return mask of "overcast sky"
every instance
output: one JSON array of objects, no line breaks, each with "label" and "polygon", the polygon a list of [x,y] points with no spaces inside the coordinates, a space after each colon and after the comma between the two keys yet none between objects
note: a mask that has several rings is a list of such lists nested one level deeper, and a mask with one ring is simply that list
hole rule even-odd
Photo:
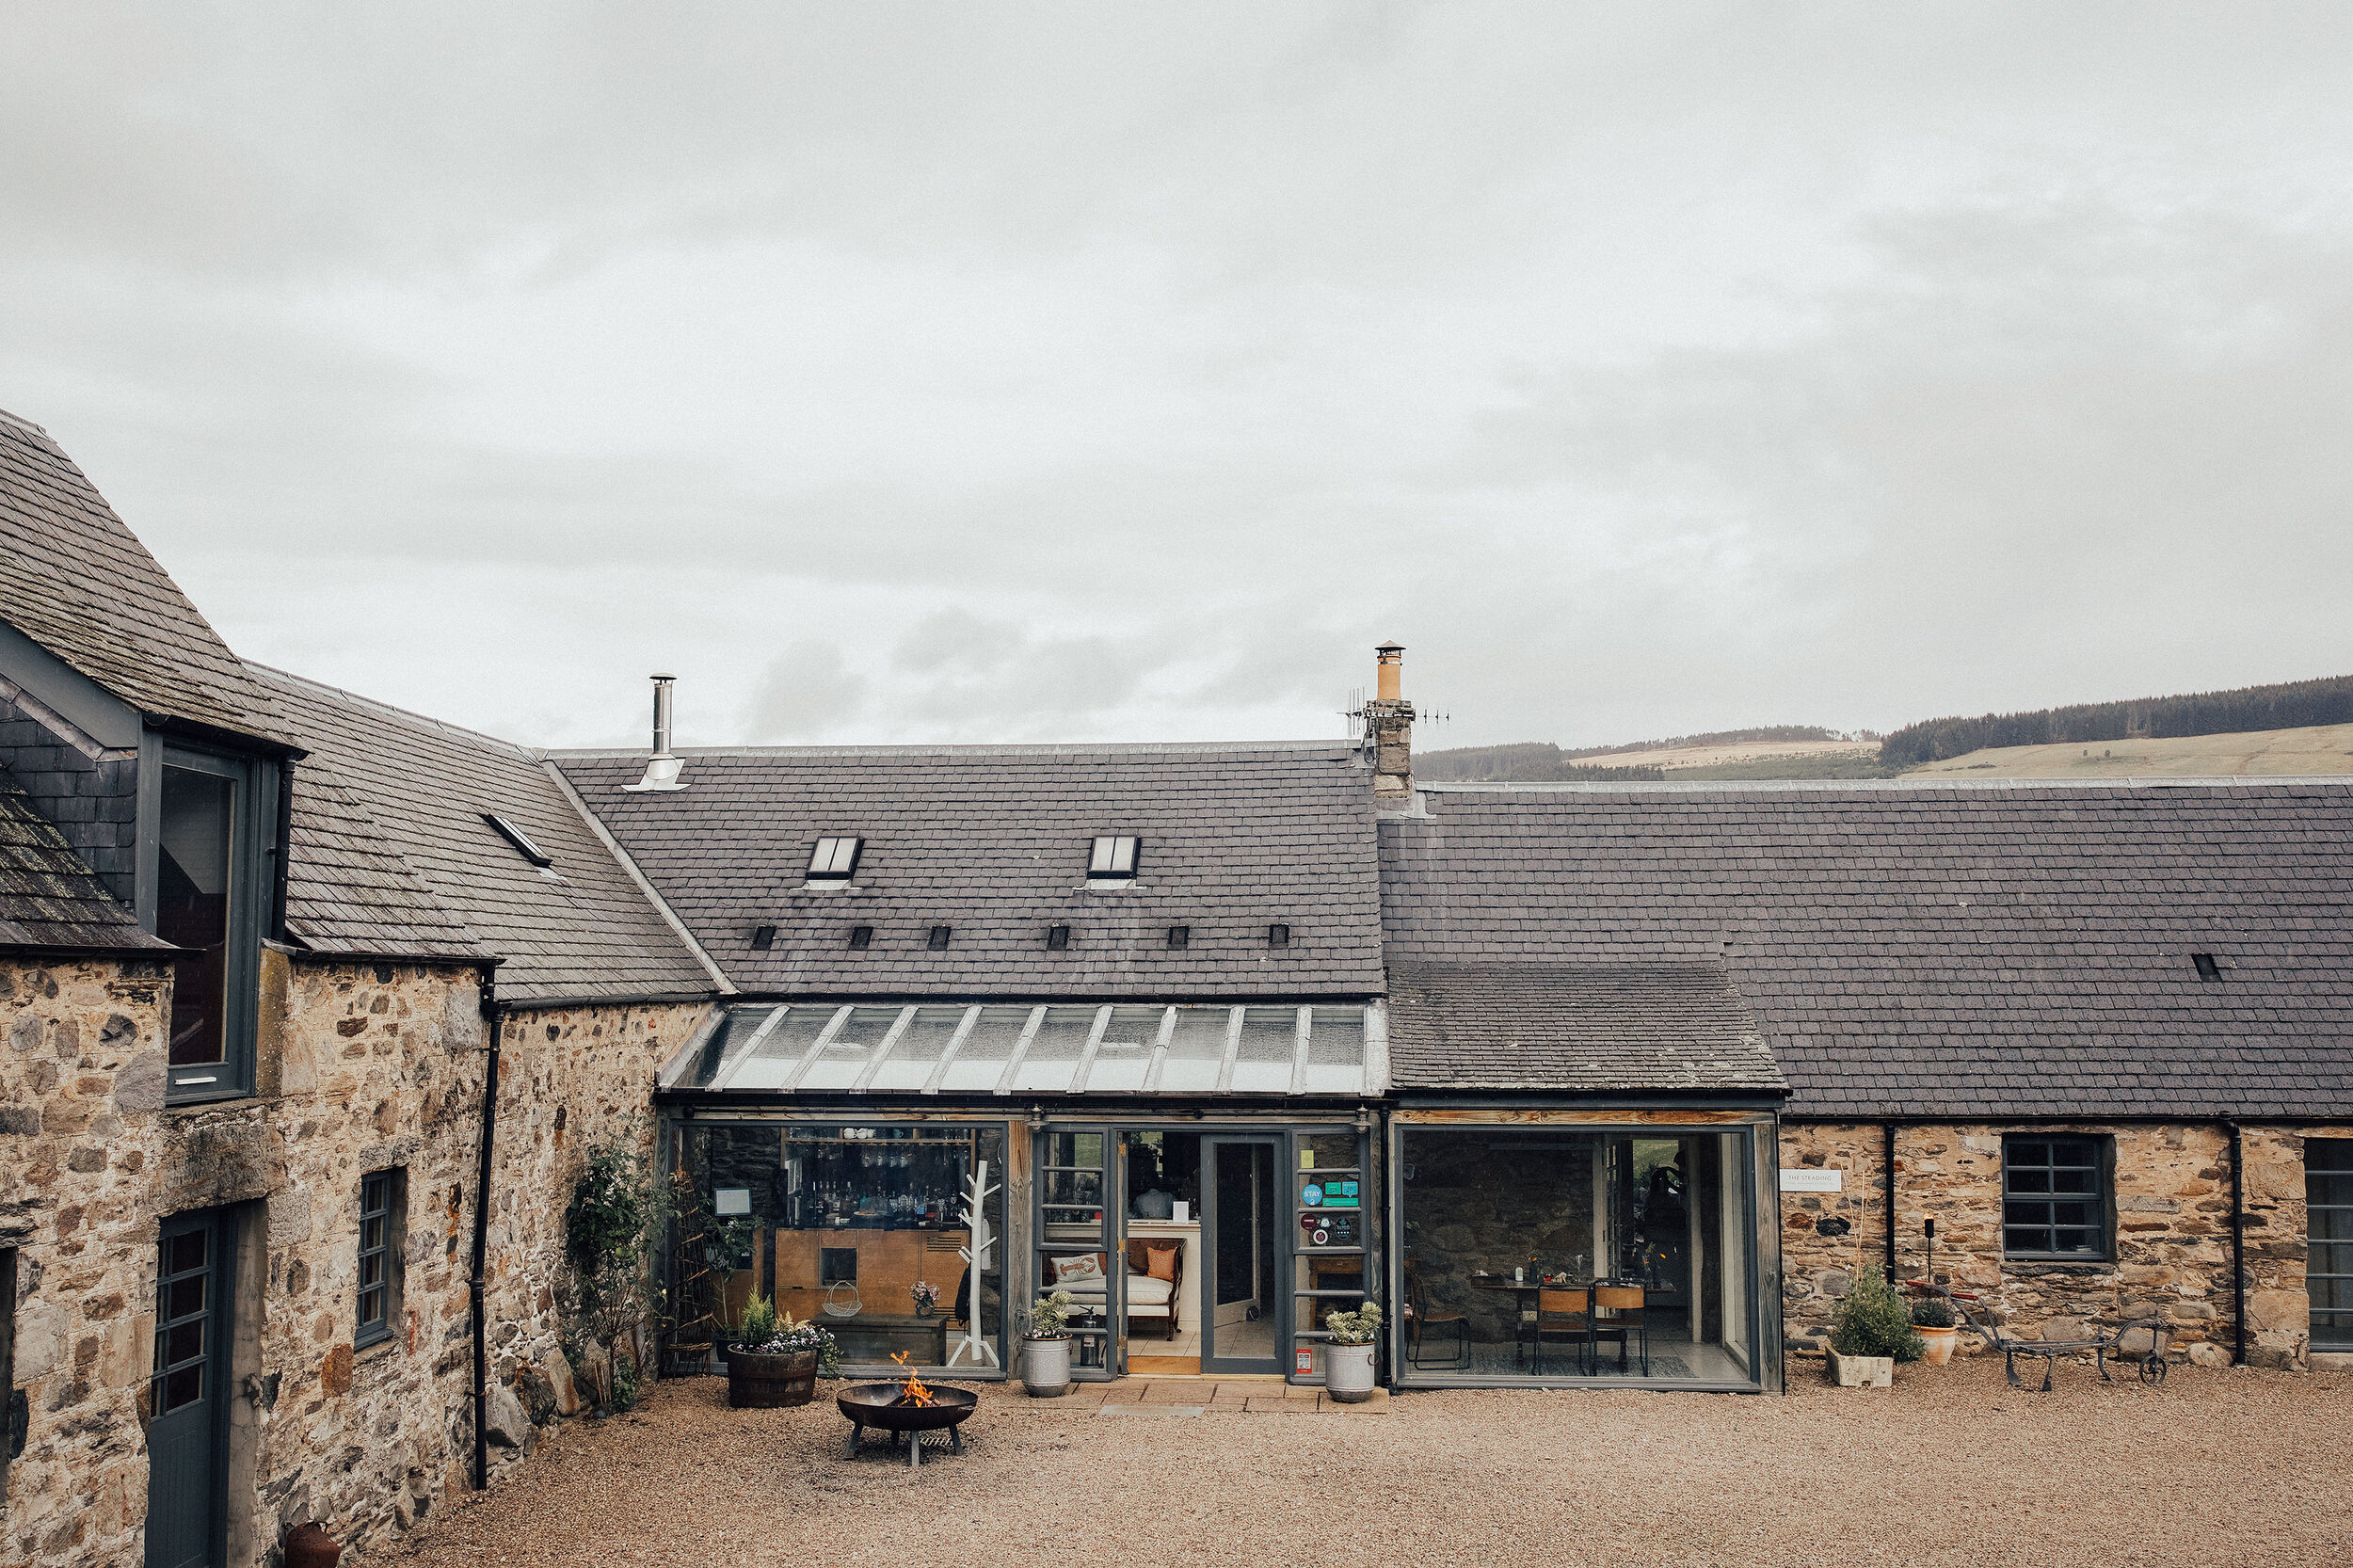
[{"label": "overcast sky", "polygon": [[1332,736],[1381,639],[1408,644],[1408,695],[1452,716],[1421,744],[1599,743],[1775,721],[1885,728],[1931,715],[2353,673],[2353,7],[1314,5],[1233,6],[106,7],[7,3],[0,96],[0,404],[51,430],[242,654],[443,717],[550,745],[639,741],[648,670],[678,673],[682,744]]}]

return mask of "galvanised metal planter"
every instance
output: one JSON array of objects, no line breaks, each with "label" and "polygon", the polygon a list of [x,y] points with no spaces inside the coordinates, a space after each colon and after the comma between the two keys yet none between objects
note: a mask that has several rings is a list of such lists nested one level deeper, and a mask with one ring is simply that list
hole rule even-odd
[{"label": "galvanised metal planter", "polygon": [[1070,1337],[1061,1336],[1052,1338],[1024,1338],[1021,1342],[1021,1379],[1026,1392],[1033,1398],[1053,1398],[1066,1394],[1070,1385]]},{"label": "galvanised metal planter", "polygon": [[1375,1346],[1371,1344],[1355,1345],[1333,1343],[1323,1347],[1326,1394],[1336,1401],[1353,1403],[1368,1400],[1375,1389]]}]

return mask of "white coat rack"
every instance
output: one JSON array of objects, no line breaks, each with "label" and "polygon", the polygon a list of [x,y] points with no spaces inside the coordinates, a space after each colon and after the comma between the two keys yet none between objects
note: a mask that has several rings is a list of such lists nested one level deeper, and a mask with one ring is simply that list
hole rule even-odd
[{"label": "white coat rack", "polygon": [[978,1160],[974,1175],[968,1178],[962,1220],[968,1232],[968,1242],[957,1252],[967,1265],[970,1297],[965,1304],[966,1335],[948,1358],[948,1365],[952,1368],[969,1354],[975,1366],[996,1368],[1000,1365],[995,1346],[983,1335],[981,1303],[983,1280],[994,1243],[986,1219],[986,1199],[1000,1189],[987,1185],[988,1164]]}]

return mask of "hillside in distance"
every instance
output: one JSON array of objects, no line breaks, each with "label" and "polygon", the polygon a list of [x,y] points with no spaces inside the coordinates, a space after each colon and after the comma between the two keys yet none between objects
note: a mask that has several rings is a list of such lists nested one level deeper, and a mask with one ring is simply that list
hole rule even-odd
[{"label": "hillside in distance", "polygon": [[1616,745],[1565,749],[1541,743],[1433,751],[1417,759],[1417,771],[1432,781],[1543,782],[1739,779],[1777,780],[1951,776],[1981,778],[2096,776],[2274,776],[2353,774],[2353,675],[2197,694],[2075,705],[2030,712],[1924,721],[1885,735],[1806,726],[1770,726]]}]

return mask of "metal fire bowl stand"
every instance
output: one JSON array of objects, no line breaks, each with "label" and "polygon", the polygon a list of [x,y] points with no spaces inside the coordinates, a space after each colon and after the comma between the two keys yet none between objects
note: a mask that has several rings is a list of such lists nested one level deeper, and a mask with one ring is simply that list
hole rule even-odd
[{"label": "metal fire bowl stand", "polygon": [[960,1425],[977,1408],[977,1396],[969,1391],[949,1388],[933,1388],[933,1405],[902,1403],[903,1384],[895,1382],[858,1384],[836,1395],[837,1407],[853,1424],[843,1453],[845,1460],[857,1455],[865,1431],[870,1427],[891,1433],[893,1445],[905,1444],[909,1467],[920,1467],[924,1432],[946,1430],[951,1452],[962,1453]]}]

